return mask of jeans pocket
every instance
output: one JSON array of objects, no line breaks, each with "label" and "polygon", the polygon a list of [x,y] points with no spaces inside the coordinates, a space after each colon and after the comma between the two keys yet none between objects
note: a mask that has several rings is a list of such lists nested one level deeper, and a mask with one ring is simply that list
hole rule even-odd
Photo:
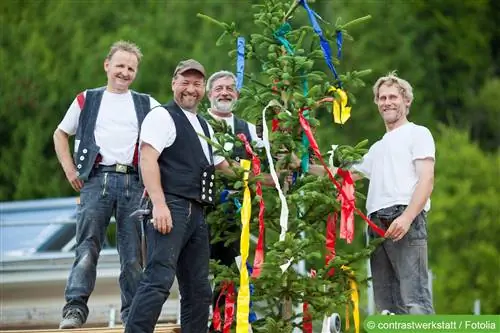
[{"label": "jeans pocket", "polygon": [[413,246],[418,246],[425,245],[427,241],[427,228],[425,215],[422,211],[415,219],[411,225],[409,230],[408,235],[409,244]]},{"label": "jeans pocket", "polygon": [[167,196],[166,201],[168,207],[170,211],[173,224],[180,223],[187,223],[190,213],[190,202],[185,199],[175,198],[171,198]]}]

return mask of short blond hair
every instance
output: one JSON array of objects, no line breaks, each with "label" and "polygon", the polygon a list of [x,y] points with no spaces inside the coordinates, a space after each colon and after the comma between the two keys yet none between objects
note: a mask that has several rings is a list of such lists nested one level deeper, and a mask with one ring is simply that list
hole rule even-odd
[{"label": "short blond hair", "polygon": [[[404,99],[411,105],[414,98],[412,85],[407,81],[403,79],[398,77],[396,71],[392,71],[385,76],[379,78],[376,82],[373,87],[374,101],[376,103],[378,102],[379,94],[379,90],[382,85],[386,85],[391,86],[395,84],[399,87],[399,91]],[[406,114],[410,113],[409,112],[409,106],[408,106]]]},{"label": "short blond hair", "polygon": [[115,53],[120,50],[128,52],[134,54],[137,58],[138,62],[140,62],[142,58],[143,55],[139,47],[134,43],[122,40],[115,42],[111,47],[107,56],[106,55],[106,59],[110,60]]}]

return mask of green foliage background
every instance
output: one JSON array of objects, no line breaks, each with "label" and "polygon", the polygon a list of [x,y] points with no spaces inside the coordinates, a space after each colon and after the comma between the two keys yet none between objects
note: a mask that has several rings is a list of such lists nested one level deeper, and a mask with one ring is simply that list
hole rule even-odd
[{"label": "green foliage background", "polygon": [[[348,29],[354,40],[345,40],[342,60],[338,68],[341,72],[371,68],[372,74],[364,78],[368,86],[356,90],[351,120],[342,127],[333,124],[331,115],[324,113],[317,138],[324,153],[332,143],[354,144],[365,137],[373,142],[385,132],[374,103],[370,85],[381,75],[394,70],[413,84],[415,97],[409,120],[430,127],[437,143],[436,181],[429,221],[430,265],[435,275],[434,294],[437,313],[471,313],[473,300],[481,299],[483,313],[500,313],[500,253],[499,192],[500,58],[500,3],[493,0],[436,1],[426,0],[391,1],[381,0],[318,0],[310,5],[328,21],[334,22],[338,17],[344,22],[369,14],[372,20]],[[249,36],[253,27],[250,5],[259,1],[216,0],[118,1],[65,1],[61,0],[29,1],[5,0],[0,5],[0,183],[1,201],[74,195],[59,166],[52,146],[52,134],[76,94],[84,89],[105,84],[103,60],[111,43],[119,38],[134,41],[143,49],[144,57],[134,89],[148,93],[164,103],[171,97],[171,75],[179,60],[191,57],[200,60],[209,72],[225,69],[234,70],[235,66],[227,55],[228,47],[216,47],[215,42],[221,31],[209,23],[196,17],[196,13],[203,13],[226,22],[238,22],[237,30]],[[344,247],[353,251],[361,246],[363,223],[357,223],[357,245]],[[298,10],[293,23],[308,24],[304,11]],[[260,68],[246,67],[247,72],[259,72]],[[327,70],[323,62],[317,62],[318,69]]]}]

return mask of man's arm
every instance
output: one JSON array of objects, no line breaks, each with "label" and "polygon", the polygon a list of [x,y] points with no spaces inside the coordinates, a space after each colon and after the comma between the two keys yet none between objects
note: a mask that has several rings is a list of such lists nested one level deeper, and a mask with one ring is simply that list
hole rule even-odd
[{"label": "man's arm", "polygon": [[[326,171],[322,165],[318,164],[311,164],[310,162],[308,173],[317,176],[324,176],[326,175]],[[350,170],[352,174],[352,178],[354,182],[363,178],[364,178],[364,175],[360,173],[355,170]],[[297,156],[294,153],[292,156],[292,165],[291,163],[292,168],[298,168],[300,165],[300,161]],[[331,165],[330,169],[334,175],[337,173],[338,168]]]},{"label": "man's arm", "polygon": [[[225,174],[229,176],[235,176],[235,174],[231,168],[229,162],[228,164],[227,160],[223,160],[223,161],[216,165],[216,169],[221,171]],[[263,185],[268,186],[274,186],[274,182],[271,175],[266,173],[260,173],[262,174],[260,175],[264,177],[263,184]],[[251,177],[255,176],[254,175],[251,171],[250,176]]]},{"label": "man's arm", "polygon": [[79,179],[76,172],[76,168],[72,159],[69,146],[69,135],[65,132],[58,128],[57,128],[53,135],[54,146],[57,157],[69,182],[75,191],[80,191],[83,186],[83,181]]},{"label": "man's arm", "polygon": [[396,241],[402,239],[409,229],[411,224],[424,208],[427,201],[430,197],[433,190],[434,178],[434,169],[435,161],[431,158],[421,159],[415,160],[415,166],[418,179],[416,187],[409,204],[401,216],[395,219],[387,231],[385,237],[392,238]]},{"label": "man's arm", "polygon": [[153,222],[156,229],[163,234],[170,232],[172,225],[172,221],[169,209],[166,203],[165,197],[161,182],[160,170],[158,160],[160,153],[149,144],[143,142],[141,146],[140,163],[141,173],[144,184],[153,205]]}]

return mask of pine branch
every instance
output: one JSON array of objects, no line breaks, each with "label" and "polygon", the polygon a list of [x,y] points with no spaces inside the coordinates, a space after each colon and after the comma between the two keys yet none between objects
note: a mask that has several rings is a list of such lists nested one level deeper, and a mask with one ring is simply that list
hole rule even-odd
[{"label": "pine branch", "polygon": [[297,0],[295,0],[293,5],[291,6],[289,10],[285,15],[283,19],[283,22],[286,22],[297,8],[298,8],[299,5],[299,1]]}]

